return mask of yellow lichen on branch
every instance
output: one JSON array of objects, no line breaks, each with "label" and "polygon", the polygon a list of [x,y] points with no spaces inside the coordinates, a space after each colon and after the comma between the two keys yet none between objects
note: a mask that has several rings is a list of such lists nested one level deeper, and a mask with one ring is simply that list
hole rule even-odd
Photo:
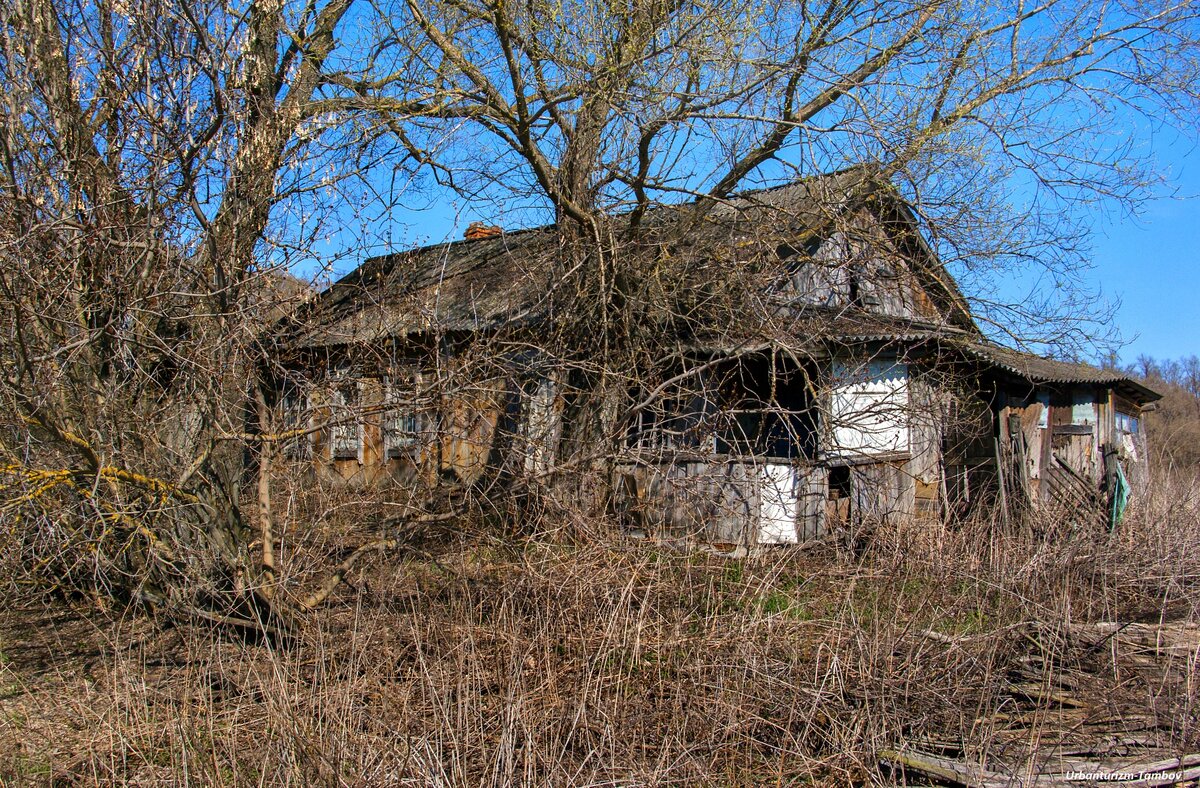
[{"label": "yellow lichen on branch", "polygon": [[19,498],[6,502],[5,506],[27,502],[40,497],[53,488],[67,483],[81,491],[85,490],[75,482],[81,478],[100,478],[112,481],[120,481],[135,485],[145,491],[191,504],[199,503],[197,496],[161,479],[110,465],[100,467],[94,471],[80,468],[57,468],[49,469],[33,468],[17,463],[0,466],[0,476],[10,475],[19,477],[19,481],[0,485],[0,492],[10,489],[19,483],[39,485],[36,489],[27,492]]},{"label": "yellow lichen on branch", "polygon": [[[101,468],[97,475],[83,469],[59,468],[31,468],[14,462],[0,467],[0,477],[17,477],[9,481],[0,483],[0,496],[20,488],[20,493],[0,502],[0,511],[11,511],[28,504],[42,505],[47,495],[59,487],[66,487],[82,498],[91,499],[103,521],[120,524],[128,531],[139,534],[153,547],[170,557],[171,553],[145,523],[107,502],[95,499],[91,485],[80,484],[80,479],[98,477],[110,479],[118,479],[136,484],[146,491],[159,494],[159,503],[165,503],[168,497],[182,497],[195,502],[195,496],[176,490],[160,480],[110,467]],[[111,532],[106,529],[89,541],[103,541]]]}]

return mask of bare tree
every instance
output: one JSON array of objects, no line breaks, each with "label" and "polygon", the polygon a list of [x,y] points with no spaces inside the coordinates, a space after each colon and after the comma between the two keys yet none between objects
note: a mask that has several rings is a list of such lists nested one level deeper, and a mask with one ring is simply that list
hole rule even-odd
[{"label": "bare tree", "polygon": [[[232,598],[244,619],[266,616],[273,566],[269,487],[262,487],[261,555],[250,558],[251,526],[238,508],[243,452],[248,445],[269,466],[271,441],[255,420],[250,388],[266,328],[306,290],[280,268],[310,247],[329,214],[327,194],[372,170],[386,152],[351,123],[368,93],[399,115],[422,106],[386,98],[396,74],[376,73],[371,26],[375,8],[350,0],[323,3],[19,0],[0,9],[0,78],[5,86],[0,118],[0,239],[3,345],[3,508],[37,578],[49,584],[224,615]],[[347,92],[347,81],[372,83],[370,91]]]},{"label": "bare tree", "polygon": [[[870,161],[903,187],[944,259],[967,280],[977,316],[1024,340],[1064,340],[1081,321],[1076,295],[1086,254],[1087,213],[1096,197],[1112,197],[1129,207],[1145,196],[1154,176],[1129,139],[1131,130],[1152,123],[1171,123],[1190,133],[1196,104],[1197,24],[1195,4],[1184,2],[1018,2],[1009,4],[940,2],[687,2],[668,0],[439,3],[407,0],[390,18],[397,31],[416,28],[426,83],[457,90],[458,133],[470,144],[434,148],[421,133],[440,141],[448,130],[444,120],[416,120],[403,139],[415,155],[474,198],[490,195],[507,214],[515,203],[546,211],[565,232],[593,238],[598,217],[621,214],[626,230],[637,228],[653,204],[697,196],[712,205],[739,189]],[[1021,302],[993,286],[997,272],[1031,271],[1042,277],[1041,298]]]},{"label": "bare tree", "polygon": [[[269,474],[278,436],[266,394],[247,391],[252,369],[272,363],[264,326],[278,311],[270,271],[294,254],[312,253],[324,219],[354,210],[341,189],[350,177],[371,200],[399,173],[421,172],[461,193],[556,222],[555,333],[545,343],[577,397],[567,442],[586,464],[599,434],[610,456],[625,424],[670,390],[678,349],[663,338],[758,313],[750,332],[767,337],[786,330],[760,296],[773,271],[752,260],[717,265],[702,254],[647,254],[677,247],[738,189],[867,161],[879,180],[898,182],[943,258],[977,280],[975,314],[1021,332],[1021,318],[1044,319],[1046,310],[987,301],[988,272],[1031,264],[1058,281],[1075,275],[1080,228],[1060,208],[1104,194],[1136,203],[1150,177],[1102,133],[1132,118],[1187,122],[1196,105],[1196,13],[1190,3],[1019,3],[1007,8],[948,2],[766,2],[410,0],[377,6],[361,1],[16,0],[3,7],[0,69],[6,89],[0,124],[0,239],[4,370],[3,503],[38,574],[55,582],[211,612],[232,595],[248,620],[268,608],[274,568]],[[242,453],[258,458],[259,556],[248,555],[253,535],[239,508]],[[657,229],[655,206],[695,197],[691,221]],[[639,386],[648,396],[614,406]]]}]

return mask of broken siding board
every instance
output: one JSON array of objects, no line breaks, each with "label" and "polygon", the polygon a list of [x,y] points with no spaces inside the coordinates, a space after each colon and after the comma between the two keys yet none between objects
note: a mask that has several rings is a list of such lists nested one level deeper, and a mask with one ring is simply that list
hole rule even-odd
[{"label": "broken siding board", "polygon": [[1039,426],[1045,414],[1045,407],[1038,398],[1024,395],[1009,397],[1009,405],[1004,409],[1000,420],[1002,456],[1005,463],[1004,477],[1008,486],[1006,493],[1010,507],[1025,507],[1036,506],[1041,490],[1040,480],[1043,463],[1043,435],[1046,431]]},{"label": "broken siding board", "polygon": [[1027,407],[1023,416],[1023,430],[1027,445],[1026,452],[1026,458],[1028,465],[1028,477],[1030,481],[1030,490],[1031,502],[1035,507],[1042,497],[1041,483],[1044,458],[1044,444],[1046,440],[1047,430],[1041,426],[1043,422],[1043,417],[1048,417],[1046,406],[1040,401],[1036,401]]},{"label": "broken siding board", "polygon": [[669,463],[632,463],[618,471],[624,482],[617,489],[628,497],[619,503],[631,527],[652,538],[684,538],[691,534],[693,524],[689,519],[687,506],[677,506],[677,498],[680,493],[680,482],[688,473],[686,466]]},{"label": "broken siding board", "polygon": [[797,530],[801,542],[817,539],[825,535],[827,527],[828,470],[823,465],[800,466],[800,494]]},{"label": "broken siding board", "polygon": [[1056,434],[1052,437],[1053,445],[1053,454],[1056,459],[1084,478],[1090,478],[1098,483],[1097,472],[1097,459],[1094,447],[1094,437],[1090,434],[1068,434]]},{"label": "broken siding board", "polygon": [[944,399],[932,385],[921,375],[914,373],[910,380],[911,406],[910,410],[911,458],[908,466],[909,472],[918,482],[936,486],[942,474],[943,457],[942,453],[945,430],[945,418]]},{"label": "broken siding board", "polygon": [[664,529],[663,509],[661,505],[662,497],[656,486],[654,467],[635,463],[623,463],[615,470],[617,481],[614,487],[616,493],[615,504],[624,524],[633,534],[648,537],[662,537]]}]

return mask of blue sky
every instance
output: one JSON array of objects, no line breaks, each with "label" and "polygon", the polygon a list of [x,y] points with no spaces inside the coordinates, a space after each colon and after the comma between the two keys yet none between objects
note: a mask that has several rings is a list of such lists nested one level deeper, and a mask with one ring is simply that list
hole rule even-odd
[{"label": "blue sky", "polygon": [[1113,213],[1098,224],[1094,245],[1095,268],[1089,275],[1108,297],[1121,300],[1116,320],[1123,336],[1132,341],[1120,351],[1122,360],[1129,363],[1142,354],[1164,359],[1200,354],[1200,176],[1200,151],[1185,140],[1155,140],[1154,154],[1169,179],[1169,188],[1161,190],[1162,196],[1148,203],[1138,217]]}]

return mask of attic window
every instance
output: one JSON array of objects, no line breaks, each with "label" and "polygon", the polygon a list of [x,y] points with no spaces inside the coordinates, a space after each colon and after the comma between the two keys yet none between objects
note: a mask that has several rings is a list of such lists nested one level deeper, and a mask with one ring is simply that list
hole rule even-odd
[{"label": "attic window", "polygon": [[780,244],[776,249],[776,254],[780,260],[788,260],[799,255],[810,258],[816,255],[818,251],[824,242],[824,238],[814,237],[802,242],[798,239]]}]

